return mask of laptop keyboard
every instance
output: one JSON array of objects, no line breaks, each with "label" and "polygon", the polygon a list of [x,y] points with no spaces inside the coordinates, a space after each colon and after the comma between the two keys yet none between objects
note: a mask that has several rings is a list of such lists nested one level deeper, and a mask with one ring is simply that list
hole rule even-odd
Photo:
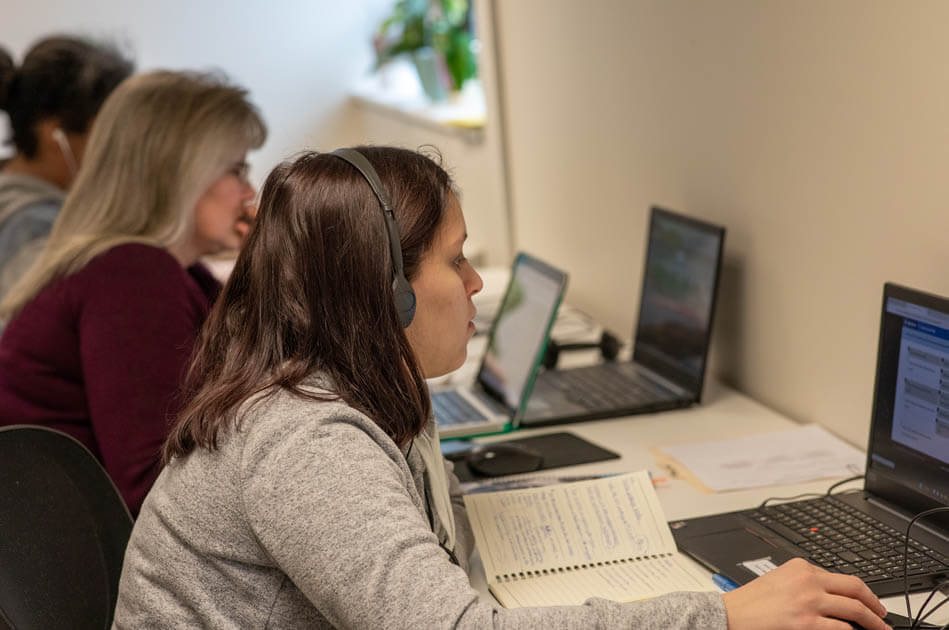
[{"label": "laptop keyboard", "polygon": [[431,397],[434,415],[439,425],[444,426],[485,422],[486,419],[482,413],[456,391],[434,392]]},{"label": "laptop keyboard", "polygon": [[546,372],[544,378],[546,383],[563,392],[568,400],[587,409],[621,408],[637,406],[657,400],[661,393],[632,369],[621,371],[618,364],[615,369],[603,369],[602,364],[588,368],[580,368],[561,371],[553,370]]},{"label": "laptop keyboard", "polygon": [[[867,582],[892,579],[903,575],[903,558],[905,534],[844,503],[829,497],[770,506],[744,513],[762,525],[779,534],[807,552],[811,561],[829,570],[857,576]],[[909,576],[916,575],[949,572],[949,558],[910,538],[907,566]]]}]

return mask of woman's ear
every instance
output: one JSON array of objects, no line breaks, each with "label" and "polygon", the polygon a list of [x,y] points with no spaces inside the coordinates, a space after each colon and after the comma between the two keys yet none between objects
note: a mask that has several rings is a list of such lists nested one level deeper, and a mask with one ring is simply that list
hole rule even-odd
[{"label": "woman's ear", "polygon": [[78,159],[69,136],[62,127],[60,118],[50,117],[37,122],[34,128],[34,132],[37,138],[38,150],[34,160],[42,164],[46,178],[64,190],[68,188],[78,171]]}]

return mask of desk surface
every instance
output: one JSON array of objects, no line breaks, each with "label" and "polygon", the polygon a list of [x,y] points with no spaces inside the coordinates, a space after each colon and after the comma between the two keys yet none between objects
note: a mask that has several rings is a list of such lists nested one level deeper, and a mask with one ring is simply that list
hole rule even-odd
[{"label": "desk surface", "polygon": [[[482,438],[477,441],[493,441],[559,431],[570,431],[589,441],[619,453],[622,458],[543,472],[547,474],[583,475],[648,470],[656,477],[667,479],[655,485],[667,519],[673,520],[752,507],[769,497],[794,495],[811,492],[824,492],[834,480],[827,479],[812,482],[717,493],[702,492],[687,481],[671,477],[669,470],[661,468],[649,449],[654,446],[676,443],[721,439],[794,428],[796,423],[748,397],[710,380],[701,405],[686,409],[612,419],[520,430],[512,434]],[[490,598],[482,565],[476,552],[469,575],[472,584],[483,597]],[[890,597],[883,602],[890,609],[905,615],[905,607],[902,597]],[[945,624],[949,619],[949,613],[944,607],[929,620]],[[925,598],[925,594],[911,596],[915,610]]]}]

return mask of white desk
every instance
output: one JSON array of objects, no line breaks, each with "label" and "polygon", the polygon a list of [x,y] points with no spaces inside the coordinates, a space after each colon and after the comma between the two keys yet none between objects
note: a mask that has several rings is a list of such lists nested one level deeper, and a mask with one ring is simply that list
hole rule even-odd
[{"label": "white desk", "polygon": [[[648,447],[678,442],[720,439],[793,428],[796,423],[738,392],[710,380],[701,405],[681,410],[533,429],[523,429],[511,434],[481,438],[477,441],[501,440],[566,430],[594,443],[619,453],[622,458],[548,471],[543,474],[593,474],[648,470],[656,477],[666,477],[667,481],[656,483],[656,489],[667,518],[673,520],[752,507],[769,497],[794,495],[811,492],[824,492],[834,480],[824,480],[806,483],[719,493],[704,493],[686,481],[669,477],[669,471],[659,467]],[[476,553],[469,575],[472,584],[483,597],[490,598],[482,565]],[[885,598],[884,604],[895,612],[906,614],[902,596]],[[939,610],[929,621],[943,623],[949,621],[949,604]],[[925,598],[924,593],[911,596],[915,611]]]}]

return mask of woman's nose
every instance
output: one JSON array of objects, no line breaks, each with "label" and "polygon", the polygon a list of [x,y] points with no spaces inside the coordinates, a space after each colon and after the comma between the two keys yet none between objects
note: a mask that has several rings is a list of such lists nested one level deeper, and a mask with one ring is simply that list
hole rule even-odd
[{"label": "woman's nose", "polygon": [[469,266],[471,270],[472,276],[471,281],[469,284],[469,295],[473,295],[479,292],[483,289],[483,280],[478,272],[473,267]]}]

